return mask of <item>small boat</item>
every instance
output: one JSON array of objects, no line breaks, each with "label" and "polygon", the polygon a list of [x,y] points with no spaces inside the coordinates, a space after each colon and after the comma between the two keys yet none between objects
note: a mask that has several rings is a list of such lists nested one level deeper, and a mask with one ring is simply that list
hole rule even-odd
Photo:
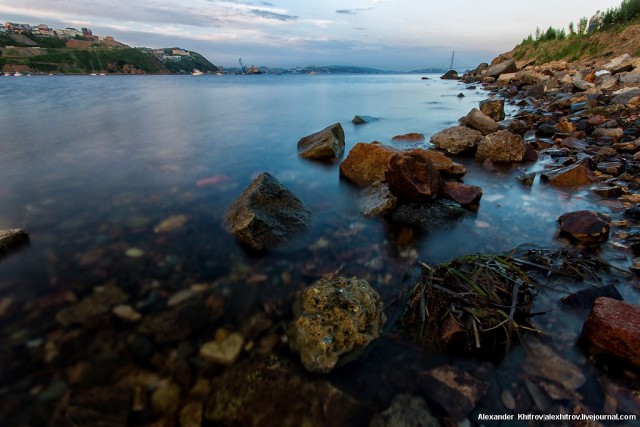
[{"label": "small boat", "polygon": [[203,72],[197,69],[194,69],[192,73],[192,75],[196,76],[200,76],[204,74]]},{"label": "small boat", "polygon": [[22,76],[24,75],[20,72],[16,72],[12,75],[15,76]]}]

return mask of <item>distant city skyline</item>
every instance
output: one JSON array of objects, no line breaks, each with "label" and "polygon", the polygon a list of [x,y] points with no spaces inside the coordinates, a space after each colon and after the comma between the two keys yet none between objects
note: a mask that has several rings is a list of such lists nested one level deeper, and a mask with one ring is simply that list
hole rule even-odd
[{"label": "distant city skyline", "polygon": [[452,51],[456,51],[454,67],[470,67],[490,60],[498,54],[509,50],[538,28],[567,28],[570,22],[577,24],[580,18],[620,5],[620,0],[599,1],[595,0],[570,1],[540,0],[498,0],[485,4],[467,0],[440,2],[425,2],[421,0],[368,0],[311,2],[290,0],[253,1],[249,0],[140,0],[125,2],[121,0],[70,0],[53,2],[49,0],[17,0],[8,5],[0,5],[0,20],[34,25],[46,24],[54,28],[86,27],[103,36],[113,36],[116,40],[134,47],[179,47],[199,52],[216,65],[224,67],[236,67],[241,56],[245,63],[273,67],[288,67],[314,65],[350,65],[400,71],[433,67],[448,67]]}]

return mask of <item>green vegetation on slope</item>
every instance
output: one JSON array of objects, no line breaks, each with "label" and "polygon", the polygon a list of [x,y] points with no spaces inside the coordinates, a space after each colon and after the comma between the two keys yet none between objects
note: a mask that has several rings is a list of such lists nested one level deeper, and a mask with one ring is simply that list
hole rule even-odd
[{"label": "green vegetation on slope", "polygon": [[640,22],[640,0],[623,0],[619,8],[611,8],[601,14],[599,22],[589,30],[589,20],[585,17],[579,19],[577,29],[571,21],[568,34],[564,30],[550,27],[544,32],[537,28],[534,36],[530,35],[515,48],[513,56],[517,59],[531,59],[535,58],[538,63],[544,63],[556,60],[564,60],[573,61],[601,55],[611,47],[598,36],[608,32],[621,32],[630,25]]}]

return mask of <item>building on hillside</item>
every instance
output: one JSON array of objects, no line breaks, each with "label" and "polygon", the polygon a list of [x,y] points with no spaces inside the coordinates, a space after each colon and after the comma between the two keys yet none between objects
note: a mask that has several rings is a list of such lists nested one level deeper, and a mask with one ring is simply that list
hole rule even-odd
[{"label": "building on hillside", "polygon": [[55,30],[55,34],[58,38],[67,39],[73,38],[77,36],[83,37],[82,36],[82,32],[74,28],[68,27],[66,27],[68,28]]},{"label": "building on hillside", "polygon": [[93,37],[92,31],[89,29],[85,27],[83,27],[82,30],[82,36],[86,39],[92,39]]},{"label": "building on hillside", "polygon": [[32,27],[30,25],[26,24],[22,24],[9,22],[5,22],[4,26],[9,32],[20,33],[29,33],[32,31]]},{"label": "building on hillside", "polygon": [[179,48],[173,48],[172,51],[172,55],[175,56],[190,56],[190,52],[187,50],[186,50]]},{"label": "building on hillside", "polygon": [[48,26],[48,25],[44,24],[40,24],[36,27],[33,27],[33,33],[41,36],[50,37],[54,35],[53,29]]}]

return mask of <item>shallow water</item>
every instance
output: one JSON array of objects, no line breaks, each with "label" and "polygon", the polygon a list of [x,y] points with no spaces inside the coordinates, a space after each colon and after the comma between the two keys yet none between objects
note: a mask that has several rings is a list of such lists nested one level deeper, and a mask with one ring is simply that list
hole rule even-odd
[{"label": "shallow water", "polygon": [[[418,260],[433,264],[474,252],[502,253],[522,244],[548,246],[567,243],[557,239],[557,218],[567,211],[592,208],[611,213],[589,190],[563,191],[536,182],[532,188],[523,187],[514,178],[524,171],[540,170],[542,166],[532,163],[489,171],[470,159],[456,158],[468,168],[464,183],[481,186],[485,192],[478,208],[449,230],[419,235],[376,219],[365,219],[358,211],[358,191],[339,180],[338,166],[307,162],[297,157],[296,142],[302,137],[339,121],[346,131],[346,152],[358,142],[378,141],[399,147],[429,146],[425,143],[391,143],[392,136],[412,132],[424,133],[426,138],[451,125],[488,96],[486,92],[432,76],[429,81],[413,75],[373,76],[281,76],[261,75],[257,76],[103,76],[26,77],[0,80],[0,228],[24,228],[31,234],[30,246],[0,261],[0,298],[11,300],[19,315],[0,316],[1,340],[13,347],[46,341],[46,334],[55,329],[54,313],[44,318],[36,315],[44,297],[70,291],[86,296],[92,287],[112,281],[141,301],[173,294],[196,283],[215,283],[229,300],[222,323],[232,328],[270,303],[279,304],[279,298],[327,273],[364,276],[389,302],[395,297],[402,274]],[[313,211],[313,228],[290,244],[260,258],[245,253],[220,226],[226,209],[259,172],[268,171],[300,197]],[[378,345],[369,361],[353,368],[353,377],[334,379],[346,388],[362,392],[360,384],[373,381],[380,368],[407,358],[422,360],[414,350],[399,351],[394,342]],[[565,323],[562,341],[570,342],[581,326],[581,318],[554,314],[549,322]],[[629,255],[605,247],[604,254],[621,267],[629,264]],[[378,121],[356,126],[349,121],[356,114],[377,117]],[[503,383],[518,370],[507,363],[495,381]],[[630,285],[618,290],[627,298],[637,302],[638,294]],[[570,345],[566,357],[577,357],[586,369],[592,370]],[[555,309],[561,292],[548,298]],[[157,230],[168,219],[167,232]],[[9,385],[5,393],[19,386]]]}]

